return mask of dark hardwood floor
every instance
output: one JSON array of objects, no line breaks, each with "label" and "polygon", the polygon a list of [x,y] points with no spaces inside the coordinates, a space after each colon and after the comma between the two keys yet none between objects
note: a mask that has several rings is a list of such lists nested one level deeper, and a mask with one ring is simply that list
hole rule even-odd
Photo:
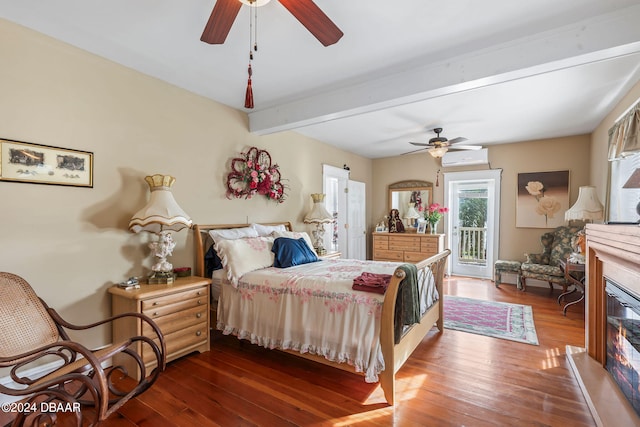
[{"label": "dark hardwood floor", "polygon": [[532,305],[540,345],[536,346],[445,329],[443,335],[431,331],[397,375],[397,403],[394,408],[387,405],[378,384],[365,384],[363,377],[282,353],[240,343],[236,338],[214,334],[211,352],[192,355],[170,363],[166,371],[149,391],[126,404],[118,413],[101,425],[108,426],[436,426],[596,426],[565,357],[565,345],[584,346],[584,304],[572,305],[565,318],[556,300],[561,291],[530,287],[524,292],[518,291],[514,285],[504,284],[497,289],[491,281],[456,277],[445,280],[445,294]]}]

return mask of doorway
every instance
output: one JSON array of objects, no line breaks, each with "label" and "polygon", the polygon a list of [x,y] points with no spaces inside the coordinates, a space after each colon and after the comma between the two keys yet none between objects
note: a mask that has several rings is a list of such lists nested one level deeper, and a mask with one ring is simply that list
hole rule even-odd
[{"label": "doorway", "polygon": [[324,244],[329,251],[340,251],[342,258],[366,260],[366,188],[365,183],[349,180],[349,171],[329,165],[323,165],[323,191],[326,195],[325,200],[325,207],[334,217],[334,222],[327,227]]},{"label": "doorway", "polygon": [[464,172],[452,172],[444,174],[444,180],[445,192],[444,196],[445,206],[449,206],[450,213],[447,217],[446,229],[451,251],[451,260],[448,265],[449,274],[472,277],[492,279],[493,273],[493,265],[498,255],[501,169]]}]

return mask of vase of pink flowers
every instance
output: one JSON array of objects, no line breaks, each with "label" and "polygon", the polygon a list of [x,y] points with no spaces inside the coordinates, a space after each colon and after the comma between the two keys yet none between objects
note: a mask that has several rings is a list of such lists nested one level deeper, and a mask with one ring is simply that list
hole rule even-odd
[{"label": "vase of pink flowers", "polygon": [[424,213],[424,217],[429,226],[431,234],[436,234],[439,222],[442,218],[445,213],[449,212],[449,209],[437,203],[432,203],[427,208]]}]

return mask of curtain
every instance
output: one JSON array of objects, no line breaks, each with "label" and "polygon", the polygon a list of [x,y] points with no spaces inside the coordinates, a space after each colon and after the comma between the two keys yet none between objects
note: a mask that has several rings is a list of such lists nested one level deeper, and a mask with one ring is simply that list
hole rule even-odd
[{"label": "curtain", "polygon": [[640,102],[631,108],[631,110],[620,119],[614,125],[609,131],[609,146],[608,157],[610,161],[624,157],[635,152],[640,151]]}]

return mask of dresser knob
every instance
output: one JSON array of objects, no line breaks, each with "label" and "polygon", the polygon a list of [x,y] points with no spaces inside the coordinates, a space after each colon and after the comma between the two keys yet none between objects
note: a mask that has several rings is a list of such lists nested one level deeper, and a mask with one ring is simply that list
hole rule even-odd
[{"label": "dresser knob", "polygon": [[156,300],[156,302],[152,302],[154,303],[151,305],[156,306],[159,304]]},{"label": "dresser knob", "polygon": [[196,332],[196,336],[201,336],[202,332],[199,330],[197,331]]},{"label": "dresser knob", "polygon": [[201,318],[202,317],[202,313],[197,313],[196,316],[197,318]]},{"label": "dresser knob", "polygon": [[156,316],[158,316],[158,312],[155,312],[151,315],[155,317]]},{"label": "dresser knob", "polygon": [[202,303],[201,300],[198,300],[197,303],[199,305],[203,304]]},{"label": "dresser knob", "polygon": [[197,295],[202,295],[202,293],[203,292],[199,291],[198,290]]}]

